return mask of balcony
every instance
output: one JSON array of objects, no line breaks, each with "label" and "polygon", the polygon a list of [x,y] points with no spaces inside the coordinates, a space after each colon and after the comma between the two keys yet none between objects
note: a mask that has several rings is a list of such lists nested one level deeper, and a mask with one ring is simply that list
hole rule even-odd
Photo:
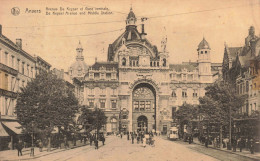
[{"label": "balcony", "polygon": [[17,76],[18,72],[18,71],[12,68],[1,63],[0,64],[0,69],[6,72],[15,76]]}]

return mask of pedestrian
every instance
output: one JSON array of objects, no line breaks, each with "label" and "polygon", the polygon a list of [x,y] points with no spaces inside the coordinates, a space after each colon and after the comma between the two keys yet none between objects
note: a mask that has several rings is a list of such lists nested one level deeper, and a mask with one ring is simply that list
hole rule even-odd
[{"label": "pedestrian", "polygon": [[34,156],[34,144],[32,143],[30,156]]},{"label": "pedestrian", "polygon": [[127,140],[129,140],[129,132],[127,132]]},{"label": "pedestrian", "polygon": [[18,151],[18,156],[21,156],[19,155],[23,156],[22,155],[23,144],[21,140],[18,141],[20,142],[18,142],[16,147]]},{"label": "pedestrian", "polygon": [[39,151],[42,152],[43,144],[41,140],[39,142]]},{"label": "pedestrian", "polygon": [[105,142],[105,137],[103,135],[102,137],[102,142],[103,146]]},{"label": "pedestrian", "polygon": [[233,152],[236,152],[237,145],[237,141],[236,137],[234,137],[233,142]]},{"label": "pedestrian", "polygon": [[216,148],[217,139],[215,137],[213,140],[213,147]]},{"label": "pedestrian", "polygon": [[134,134],[132,132],[131,138],[132,140],[132,144],[134,144]]},{"label": "pedestrian", "polygon": [[207,135],[205,138],[205,147],[209,148],[208,147],[208,140],[209,142]]},{"label": "pedestrian", "polygon": [[249,145],[251,154],[254,154],[254,148],[255,144],[254,146],[255,143],[253,138],[251,138],[250,141]]},{"label": "pedestrian", "polygon": [[146,145],[146,138],[143,138],[143,146],[145,149]]},{"label": "pedestrian", "polygon": [[245,147],[248,152],[249,144],[248,137],[247,139],[246,137],[245,143]]},{"label": "pedestrian", "polygon": [[93,138],[92,134],[90,134],[90,146],[92,146]]},{"label": "pedestrian", "polygon": [[244,139],[243,138],[239,138],[238,144],[240,151],[241,153],[244,146]]},{"label": "pedestrian", "polygon": [[189,144],[193,143],[192,142],[192,138],[190,134],[189,139]]},{"label": "pedestrian", "polygon": [[95,141],[95,149],[98,149],[98,139],[96,137],[94,143]]},{"label": "pedestrian", "polygon": [[120,136],[122,140],[122,138],[123,135],[121,131]]}]

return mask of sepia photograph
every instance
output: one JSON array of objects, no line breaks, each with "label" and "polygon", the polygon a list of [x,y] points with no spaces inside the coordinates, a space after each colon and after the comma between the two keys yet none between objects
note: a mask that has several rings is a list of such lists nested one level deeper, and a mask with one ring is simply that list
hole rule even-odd
[{"label": "sepia photograph", "polygon": [[260,0],[0,0],[0,161],[18,161],[22,160],[43,161],[260,161]]}]

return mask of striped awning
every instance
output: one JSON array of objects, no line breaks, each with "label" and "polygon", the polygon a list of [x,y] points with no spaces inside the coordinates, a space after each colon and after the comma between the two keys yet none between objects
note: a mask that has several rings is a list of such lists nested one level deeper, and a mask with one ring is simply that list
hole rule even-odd
[{"label": "striped awning", "polygon": [[12,131],[17,134],[22,134],[22,131],[21,124],[19,124],[19,123],[15,121],[16,122],[2,122],[4,125],[5,126]]},{"label": "striped awning", "polygon": [[0,125],[0,137],[9,136],[9,135],[4,128],[1,122]]}]

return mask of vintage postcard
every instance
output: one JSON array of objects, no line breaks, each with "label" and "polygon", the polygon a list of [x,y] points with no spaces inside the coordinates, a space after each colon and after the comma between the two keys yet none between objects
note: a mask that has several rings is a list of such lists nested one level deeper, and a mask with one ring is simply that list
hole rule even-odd
[{"label": "vintage postcard", "polygon": [[260,0],[254,0],[120,0],[0,0],[0,160],[44,160],[131,161],[209,161],[213,160],[230,161],[243,161],[260,160],[260,13]]}]

